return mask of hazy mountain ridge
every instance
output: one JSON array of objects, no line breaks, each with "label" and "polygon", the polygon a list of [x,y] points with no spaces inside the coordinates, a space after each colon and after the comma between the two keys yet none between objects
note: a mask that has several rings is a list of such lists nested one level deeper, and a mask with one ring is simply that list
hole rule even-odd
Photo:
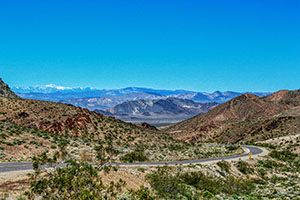
[{"label": "hazy mountain ridge", "polygon": [[128,122],[133,122],[138,123],[145,122],[153,124],[170,123],[175,123],[192,117],[200,113],[204,113],[219,104],[214,102],[206,103],[197,103],[191,100],[185,99],[180,99],[172,97],[167,98],[150,100],[141,100],[131,101],[125,102],[105,111],[95,110],[105,115],[109,115]]},{"label": "hazy mountain ridge", "polygon": [[[87,108],[92,111],[96,111],[108,116],[114,116],[125,121],[134,122],[146,122],[151,123],[155,122],[155,124],[163,122],[165,124],[172,123],[176,123],[194,116],[203,112],[196,109],[186,109],[181,113],[173,114],[181,109],[175,106],[171,107],[175,111],[169,111],[169,113],[163,113],[153,112],[146,117],[148,111],[142,113],[134,114],[129,111],[125,113],[112,113],[107,109],[112,109],[117,105],[122,104],[120,108],[124,109],[124,106],[129,105],[136,109],[140,109],[142,105],[138,105],[137,102],[133,102],[137,100],[165,100],[169,98],[173,98],[185,100],[190,100],[197,103],[213,103],[211,102],[223,103],[244,93],[228,91],[224,92],[217,91],[212,93],[202,92],[197,92],[185,90],[169,90],[145,88],[133,87],[129,87],[120,89],[102,90],[91,88],[80,87],[76,88],[57,86],[52,84],[41,87],[13,88],[18,92],[24,92],[22,93],[17,93],[23,98],[59,102],[73,105],[78,107]],[[166,104],[163,110],[172,105],[172,103],[165,101],[159,101]],[[262,97],[270,93],[252,92]],[[131,102],[133,103],[123,104],[123,103]],[[204,112],[210,110],[208,108]]]},{"label": "hazy mountain ridge", "polygon": [[117,105],[128,101],[142,100],[148,100],[166,98],[166,97],[157,94],[145,93],[128,93],[130,94],[126,94],[117,96],[111,96],[96,98],[89,98],[69,99],[63,100],[60,102],[65,103],[72,104],[72,105],[80,107],[87,108],[91,110],[104,110],[109,109]]},{"label": "hazy mountain ridge", "polygon": [[[223,103],[231,99],[244,94],[239,92],[230,92],[232,91],[222,92],[218,91],[211,93],[203,92],[199,92],[184,90],[166,90],[146,88],[132,87],[124,88],[120,89],[102,90],[91,88],[86,88],[80,87],[76,88],[57,86],[50,84],[49,85],[40,87],[32,87],[22,88],[18,87],[12,88],[17,94],[23,98],[30,99],[42,100],[59,102],[68,103],[85,108],[90,108],[88,109],[94,110],[98,109],[102,110],[111,108],[119,104],[124,102],[145,99],[143,100],[160,99],[165,99],[169,97],[173,97],[183,99],[187,99],[202,103],[209,102],[214,102]],[[253,92],[250,93],[260,96],[265,96],[271,93]]]},{"label": "hazy mountain ridge", "polygon": [[59,92],[64,93],[73,93],[71,92],[78,93],[93,92],[98,95],[106,95],[104,96],[119,95],[133,93],[154,93],[166,96],[171,95],[173,95],[185,93],[192,93],[195,91],[181,90],[177,90],[155,89],[150,88],[134,87],[129,87],[118,89],[99,89],[88,87],[71,87],[57,86],[53,84],[47,84],[49,85],[41,86],[19,87],[12,87],[12,90],[16,93],[28,94],[31,93],[42,93],[46,94]]},{"label": "hazy mountain ridge", "polygon": [[[146,88],[130,87],[119,89],[105,89],[83,88],[71,88],[59,86],[52,87],[48,87],[42,86],[44,87],[24,87],[26,88],[18,87],[13,87],[12,90],[16,93],[23,98],[29,99],[42,100],[59,102],[64,100],[71,99],[94,98],[108,97],[115,96],[120,96],[128,94],[137,94],[142,93],[147,94],[152,94],[160,96],[164,96],[173,95],[184,93],[192,93],[191,91],[181,90],[159,90]],[[135,100],[135,96],[130,100]],[[83,100],[78,100],[81,101]]]},{"label": "hazy mountain ridge", "polygon": [[[210,93],[202,92],[183,94],[172,95],[172,97],[174,97],[184,99],[188,99],[192,100],[196,102],[203,102],[201,103],[208,102],[212,102],[223,103],[241,95],[245,93],[228,91],[224,92],[216,91],[217,92]],[[270,94],[271,93],[263,92],[245,92],[247,93],[256,95],[262,97]]]},{"label": "hazy mountain ridge", "polygon": [[49,85],[39,86],[20,87],[12,87],[12,90],[16,93],[47,93],[64,92],[66,93],[71,92],[84,92],[89,91],[96,90],[95,88],[85,87],[71,87],[59,86],[52,84],[47,84]]},{"label": "hazy mountain ridge", "polygon": [[174,115],[178,114],[193,115],[206,112],[213,106],[217,105],[217,103],[197,103],[190,100],[185,99],[171,98],[166,99],[144,100],[140,100],[127,102],[120,104],[109,110],[112,114],[117,115],[148,115],[152,113],[155,114],[170,114]]}]

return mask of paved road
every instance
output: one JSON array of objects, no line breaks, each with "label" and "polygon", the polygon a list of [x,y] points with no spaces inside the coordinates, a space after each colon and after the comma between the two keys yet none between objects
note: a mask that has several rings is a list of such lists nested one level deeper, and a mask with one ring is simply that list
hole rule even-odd
[{"label": "paved road", "polygon": [[[230,156],[215,158],[211,158],[196,160],[189,160],[177,161],[161,162],[157,162],[137,163],[108,163],[104,165],[113,166],[157,166],[172,165],[176,165],[199,164],[203,163],[202,164],[214,161],[226,160],[239,159],[237,158],[249,157],[248,153],[251,152],[253,156],[256,155],[263,153],[263,149],[259,148],[260,147],[248,146],[242,146],[244,145],[240,146],[248,150],[248,152],[243,154]],[[3,172],[20,171],[34,169],[32,168],[32,164],[31,162],[27,162],[25,163],[0,163],[0,173]],[[59,164],[61,165],[56,165],[56,167],[65,167],[65,164]],[[51,166],[41,166],[44,168],[48,168]]]}]

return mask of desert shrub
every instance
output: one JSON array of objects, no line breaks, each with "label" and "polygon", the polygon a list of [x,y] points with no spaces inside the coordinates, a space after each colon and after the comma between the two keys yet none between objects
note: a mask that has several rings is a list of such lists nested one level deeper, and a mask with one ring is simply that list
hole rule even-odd
[{"label": "desert shrub", "polygon": [[115,149],[112,145],[109,145],[104,148],[106,153],[110,155],[117,155],[121,153],[119,150]]},{"label": "desert shrub", "polygon": [[79,154],[81,162],[82,161],[86,161],[86,162],[94,160],[93,159],[93,155],[91,153],[84,151],[80,151]]},{"label": "desert shrub", "polygon": [[46,173],[46,175],[42,175],[40,166],[49,162],[53,164],[54,160],[48,157],[44,152],[42,155],[33,159],[34,161],[33,165],[34,171],[30,184],[30,189],[25,193],[29,199],[77,199],[86,200],[115,199],[118,194],[124,186],[125,182],[121,179],[117,182],[112,182],[107,185],[103,184],[100,173],[103,168],[101,167],[96,167],[84,162],[77,162],[73,160],[66,160],[66,167],[62,168],[57,168],[53,171]]},{"label": "desert shrub", "polygon": [[17,145],[21,145],[26,142],[24,140],[20,140],[15,138],[14,139],[13,143]]},{"label": "desert shrub", "polygon": [[229,151],[234,151],[238,149],[240,147],[235,145],[229,145],[231,146],[226,146],[226,149]]},{"label": "desert shrub", "polygon": [[218,178],[218,179],[211,177],[206,175],[201,172],[192,172],[188,173],[184,173],[181,177],[185,184],[191,185],[198,189],[202,191],[208,191],[214,194],[224,193],[229,194],[235,194],[248,193],[253,188],[253,184],[249,181],[241,179],[235,179],[234,177],[230,176],[225,179]]},{"label": "desert shrub", "polygon": [[141,167],[137,169],[139,170],[137,171],[144,172],[147,170],[145,168]]},{"label": "desert shrub", "polygon": [[271,149],[275,149],[278,147],[276,145],[265,143],[257,143],[256,145],[263,147],[266,147]]},{"label": "desert shrub", "polygon": [[207,191],[203,191],[205,192],[202,192],[202,196],[205,198],[206,198],[210,199],[214,197],[214,196],[211,192]]},{"label": "desert shrub", "polygon": [[110,172],[111,170],[111,166],[105,166],[104,165],[103,170],[106,174]]},{"label": "desert shrub", "polygon": [[171,175],[166,169],[162,168],[161,168],[156,172],[154,172],[146,176],[151,186],[157,193],[159,197],[167,199],[175,199],[177,195],[177,194],[182,193],[183,188],[180,181],[179,177]]},{"label": "desert shrub", "polygon": [[26,198],[22,196],[18,197],[17,196],[17,200],[26,200]]},{"label": "desert shrub", "polygon": [[120,160],[123,162],[127,162],[131,163],[137,161],[141,162],[146,161],[148,160],[147,156],[143,153],[145,152],[139,151],[134,151],[129,153],[128,153],[121,157]]},{"label": "desert shrub", "polygon": [[14,146],[14,143],[10,142],[5,142],[6,145],[10,146]]},{"label": "desert shrub", "polygon": [[1,133],[0,136],[0,138],[5,139],[8,137],[5,133]]},{"label": "desert shrub", "polygon": [[293,153],[288,150],[278,151],[274,150],[269,154],[272,158],[277,159],[282,161],[286,161],[287,162],[295,160],[296,157],[297,159],[297,154]]},{"label": "desert shrub", "polygon": [[261,178],[265,178],[265,176],[267,173],[265,169],[263,168],[258,168],[258,173]]},{"label": "desert shrub", "polygon": [[101,151],[102,149],[103,151],[103,145],[96,145],[95,147],[94,145],[94,150],[97,152]]},{"label": "desert shrub", "polygon": [[39,145],[38,142],[34,141],[30,141],[30,144],[37,145],[38,146]]},{"label": "desert shrub", "polygon": [[254,169],[250,167],[248,163],[244,161],[239,161],[238,160],[237,165],[238,170],[244,174],[252,174],[254,171]]},{"label": "desert shrub", "polygon": [[259,160],[258,163],[263,167],[270,169],[274,168],[283,167],[283,164],[270,160]]},{"label": "desert shrub", "polygon": [[143,200],[155,200],[156,198],[152,195],[150,191],[147,187],[142,186],[136,191],[130,191],[130,194],[136,198],[136,199]]},{"label": "desert shrub", "polygon": [[[178,199],[178,195],[186,197],[188,199],[199,199],[200,194],[206,198],[210,198],[217,194],[223,193],[231,195],[234,194],[249,194],[255,187],[251,181],[242,179],[238,179],[231,176],[229,176],[225,179],[220,178],[216,178],[206,175],[201,172],[190,172],[180,173],[172,175],[170,171],[167,170],[167,168],[160,168],[159,170],[148,175],[147,174],[147,179],[152,187],[156,192],[159,197],[167,199]],[[194,188],[195,190],[191,196],[191,188]]]},{"label": "desert shrub", "polygon": [[229,172],[231,167],[230,165],[231,164],[226,161],[222,160],[222,161],[217,162],[217,165],[224,171]]}]

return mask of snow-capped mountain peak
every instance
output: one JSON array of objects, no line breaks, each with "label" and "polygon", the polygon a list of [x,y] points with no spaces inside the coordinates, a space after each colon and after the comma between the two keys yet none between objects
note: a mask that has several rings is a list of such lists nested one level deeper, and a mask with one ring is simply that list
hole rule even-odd
[{"label": "snow-capped mountain peak", "polygon": [[61,86],[53,84],[48,84],[41,86],[39,85],[27,87],[13,87],[12,90],[17,93],[47,93],[64,92],[83,92],[88,91],[95,90],[94,88],[86,87],[71,87]]},{"label": "snow-capped mountain peak", "polygon": [[51,88],[59,90],[71,90],[74,88],[70,87],[58,86],[54,84],[50,84],[46,85],[39,88]]}]

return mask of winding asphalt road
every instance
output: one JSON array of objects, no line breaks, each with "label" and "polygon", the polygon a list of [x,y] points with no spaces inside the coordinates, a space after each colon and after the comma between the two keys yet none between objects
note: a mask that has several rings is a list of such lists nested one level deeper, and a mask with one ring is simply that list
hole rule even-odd
[{"label": "winding asphalt road", "polygon": [[[248,146],[243,145],[241,146],[249,152],[245,153],[239,155],[225,156],[226,157],[211,158],[196,160],[188,160],[176,161],[160,162],[128,163],[108,163],[104,165],[111,166],[155,166],[176,165],[182,165],[208,163],[208,162],[225,160],[240,159],[238,158],[248,157],[250,151],[254,157],[254,155],[257,155],[263,153],[263,149],[259,148],[260,147]],[[0,173],[5,172],[20,171],[33,169],[32,164],[32,162],[26,162],[22,163],[0,163]],[[56,167],[64,167],[67,165],[63,164],[58,164],[60,165],[56,165]],[[42,166],[42,168],[49,168],[52,166]]]}]

